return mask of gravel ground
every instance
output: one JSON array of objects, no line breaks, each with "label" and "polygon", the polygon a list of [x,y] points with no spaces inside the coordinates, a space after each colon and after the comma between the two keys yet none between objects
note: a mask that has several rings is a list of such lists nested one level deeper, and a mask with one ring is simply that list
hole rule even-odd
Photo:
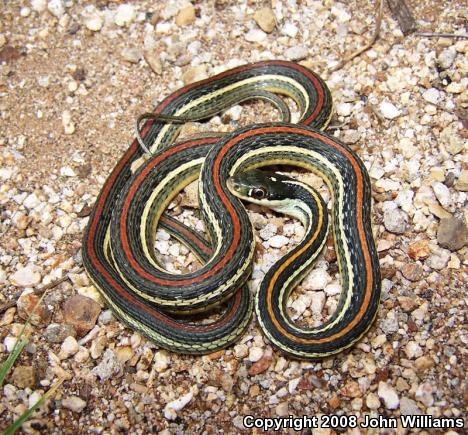
[{"label": "gravel ground", "polygon": [[[363,0],[346,1],[274,0],[267,2],[218,0],[186,2],[34,0],[2,2],[0,13],[0,304],[19,296],[17,304],[0,314],[0,359],[5,359],[38,296],[30,291],[69,274],[71,278],[48,291],[29,327],[30,341],[1,390],[0,427],[5,427],[38,399],[60,377],[67,379],[55,395],[22,428],[27,433],[237,433],[246,432],[242,416],[274,417],[330,414],[393,417],[422,414],[438,417],[464,417],[467,401],[464,364],[466,357],[467,207],[468,41],[446,38],[404,37],[385,7],[381,36],[373,48],[335,72],[329,72],[342,58],[367,42],[374,28],[373,4]],[[281,356],[263,337],[254,320],[243,338],[235,347],[203,357],[182,356],[161,350],[115,320],[81,270],[80,243],[89,211],[107,175],[132,139],[134,119],[168,94],[187,83],[241,64],[275,57],[299,61],[323,75],[333,93],[336,108],[334,133],[358,152],[368,168],[373,184],[375,234],[383,276],[383,296],[377,321],[363,340],[347,353],[319,362],[299,362]],[[292,318],[315,326],[334,311],[340,287],[332,244],[314,269],[288,301]],[[300,240],[303,230],[299,223],[260,208],[248,207],[258,233],[258,254],[251,283],[253,292],[272,263]],[[468,15],[465,1],[409,1],[421,31],[465,33]],[[254,120],[278,118],[268,105],[260,104],[238,106],[202,128],[228,130]],[[198,267],[194,256],[159,231],[155,248],[170,269],[185,271]],[[171,212],[202,230],[191,188],[174,202]],[[308,181],[329,196],[321,180],[302,172],[293,175]],[[357,434],[366,430],[347,427],[337,431]],[[326,434],[334,432],[324,428],[313,432]],[[401,426],[393,432],[408,432]]]}]

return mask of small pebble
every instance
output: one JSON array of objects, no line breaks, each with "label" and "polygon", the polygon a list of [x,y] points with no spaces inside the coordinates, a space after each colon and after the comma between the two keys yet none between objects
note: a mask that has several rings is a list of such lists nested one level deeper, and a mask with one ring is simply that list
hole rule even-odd
[{"label": "small pebble", "polygon": [[61,346],[60,352],[58,356],[61,360],[66,359],[72,356],[78,352],[79,348],[78,342],[76,340],[73,336],[69,336],[68,338],[67,336]]},{"label": "small pebble", "polygon": [[255,42],[259,43],[263,41],[267,38],[267,34],[262,30],[258,29],[250,29],[245,35],[245,37],[246,41],[251,42]]},{"label": "small pebble", "polygon": [[30,265],[19,269],[9,278],[11,283],[16,286],[25,287],[29,287],[37,285],[41,282],[41,275],[36,267]]},{"label": "small pebble", "polygon": [[387,409],[397,409],[399,405],[399,399],[397,394],[394,388],[390,385],[385,382],[380,381],[378,387],[378,396],[383,400],[384,404]]},{"label": "small pebble", "polygon": [[28,388],[33,388],[36,381],[36,377],[33,366],[25,366],[21,365],[14,368],[12,376],[12,381],[15,386],[21,389]]},{"label": "small pebble", "polygon": [[65,408],[69,409],[74,412],[79,413],[83,411],[87,404],[84,400],[79,397],[75,396],[69,396],[71,397],[64,398],[62,401],[62,406]]},{"label": "small pebble", "polygon": [[402,234],[406,232],[407,228],[407,214],[403,211],[397,208],[393,209],[384,211],[384,225],[387,231],[397,234]]},{"label": "small pebble", "polygon": [[257,362],[258,361],[262,358],[263,354],[263,349],[255,346],[254,346],[250,348],[249,353],[249,361],[253,362]]},{"label": "small pebble", "polygon": [[280,248],[287,245],[289,243],[289,239],[286,237],[282,235],[275,235],[268,240],[270,246],[274,248]]},{"label": "small pebble", "polygon": [[380,104],[380,111],[382,115],[383,116],[388,119],[394,119],[400,116],[401,112],[396,106],[389,102],[385,101]]},{"label": "small pebble", "polygon": [[276,18],[273,11],[269,7],[265,7],[260,9],[255,12],[253,17],[258,25],[263,31],[267,33],[271,33],[275,29],[276,23]]},{"label": "small pebble", "polygon": [[177,416],[177,411],[181,410],[189,403],[190,403],[193,398],[193,393],[191,389],[188,393],[170,402],[165,406],[164,411],[164,415],[167,420],[174,420]]},{"label": "small pebble", "polygon": [[461,249],[468,241],[468,229],[465,222],[459,218],[453,217],[445,218],[440,221],[437,233],[437,240],[440,246],[449,250],[454,251]]},{"label": "small pebble", "polygon": [[122,50],[121,54],[123,59],[128,62],[131,63],[138,63],[140,60],[142,56],[141,52],[138,49],[134,48],[129,48],[127,47]]},{"label": "small pebble", "polygon": [[48,3],[47,7],[50,13],[59,19],[65,14],[65,6],[63,0],[49,0]]},{"label": "small pebble", "polygon": [[100,305],[92,299],[80,295],[76,295],[68,299],[63,306],[63,310],[65,322],[74,327],[78,335],[81,336],[85,334],[93,328],[101,311]]},{"label": "small pebble", "polygon": [[115,14],[114,19],[115,24],[121,27],[126,26],[128,26],[135,18],[136,14],[134,8],[134,6],[130,4],[122,4],[120,5],[119,5]]},{"label": "small pebble", "polygon": [[424,100],[435,105],[439,104],[440,96],[440,91],[435,88],[430,88],[423,93],[423,96]]},{"label": "small pebble", "polygon": [[195,19],[195,7],[190,3],[184,7],[180,10],[176,17],[175,21],[178,26],[185,26],[189,25],[193,23]]},{"label": "small pebble", "polygon": [[298,61],[306,58],[307,57],[309,52],[307,47],[305,46],[299,45],[301,46],[294,46],[289,48],[285,50],[284,55],[286,59],[293,61]]}]

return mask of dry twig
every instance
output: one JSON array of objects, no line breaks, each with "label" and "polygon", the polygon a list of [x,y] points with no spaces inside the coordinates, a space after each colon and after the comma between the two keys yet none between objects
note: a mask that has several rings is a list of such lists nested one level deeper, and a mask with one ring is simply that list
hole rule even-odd
[{"label": "dry twig", "polygon": [[468,35],[455,34],[451,33],[441,33],[423,32],[419,32],[414,35],[421,37],[434,38],[443,38],[464,39],[468,39]]},{"label": "dry twig", "polygon": [[[41,295],[45,292],[51,289],[56,287],[62,283],[68,280],[70,273],[61,278],[55,280],[45,285],[40,288],[34,290],[34,294]],[[1,313],[12,307],[16,305],[19,297],[21,296],[22,292],[18,292],[12,299],[0,306],[0,313]],[[71,273],[80,273],[85,270],[81,268],[76,271]]]},{"label": "dry twig", "polygon": [[342,68],[345,64],[361,54],[371,48],[378,38],[380,32],[382,19],[383,15],[383,0],[376,0],[376,20],[374,32],[371,39],[367,44],[356,51],[350,55],[346,57],[337,65],[328,71],[332,72],[336,71]]}]

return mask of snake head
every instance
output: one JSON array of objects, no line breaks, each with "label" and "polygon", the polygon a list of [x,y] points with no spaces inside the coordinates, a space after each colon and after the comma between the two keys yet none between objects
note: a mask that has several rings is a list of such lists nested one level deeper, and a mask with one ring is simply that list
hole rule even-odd
[{"label": "snake head", "polygon": [[311,204],[315,208],[315,202],[316,198],[312,198],[311,188],[301,183],[286,176],[276,173],[263,171],[254,169],[230,177],[227,182],[227,186],[232,193],[239,198],[248,202],[268,207],[273,210],[296,218],[304,223],[309,213],[307,212]]}]

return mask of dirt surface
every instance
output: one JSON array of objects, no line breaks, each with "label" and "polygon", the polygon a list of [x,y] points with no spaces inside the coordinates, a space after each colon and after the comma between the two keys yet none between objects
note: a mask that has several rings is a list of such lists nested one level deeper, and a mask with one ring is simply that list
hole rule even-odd
[{"label": "dirt surface", "polygon": [[[17,304],[0,314],[0,360],[5,360],[31,308],[31,291],[71,272],[71,279],[48,291],[30,331],[30,341],[2,388],[0,427],[4,428],[36,401],[61,376],[66,380],[56,394],[23,427],[24,433],[249,433],[243,422],[244,416],[269,417],[337,415],[354,416],[362,423],[365,414],[389,420],[404,415],[429,415],[436,418],[466,417],[466,292],[468,253],[466,243],[468,66],[467,39],[404,37],[385,6],[380,38],[371,49],[333,73],[329,70],[369,39],[374,27],[374,5],[369,1],[291,0],[266,2],[221,0],[185,2],[181,1],[2,1],[0,12],[0,304],[21,296]],[[162,350],[114,319],[81,269],[81,237],[87,222],[86,209],[94,203],[102,184],[132,139],[135,118],[184,84],[251,61],[285,58],[303,63],[323,76],[332,91],[336,110],[333,133],[356,150],[368,168],[373,185],[373,220],[383,277],[383,295],[378,319],[364,339],[349,351],[324,361],[298,363],[272,348],[254,320],[242,340],[233,348],[203,357],[182,356]],[[312,276],[291,296],[288,306],[299,323],[318,324],[332,314],[338,297],[334,290],[339,284],[336,264],[324,254]],[[257,262],[250,285],[255,293],[266,269],[300,240],[303,229],[298,223],[264,209],[249,207],[259,233]],[[466,34],[468,12],[466,1],[428,1],[408,0],[420,31]],[[238,109],[239,117],[219,116],[204,128],[225,131],[241,124],[278,117],[267,104],[247,104]],[[97,317],[81,335],[68,324],[65,302],[78,293],[95,300]],[[162,247],[158,252],[170,267],[184,271],[197,266],[194,256],[169,239],[169,256]],[[174,210],[183,221],[202,228],[197,209],[184,206],[191,200],[180,196]],[[265,6],[277,17],[271,33],[262,32],[253,15]],[[353,428],[351,420],[336,429],[314,429],[314,433],[366,433],[363,427]],[[277,234],[288,238],[283,246],[274,249],[268,241]],[[173,412],[168,411],[178,399],[188,402]],[[398,428],[386,432],[408,433],[398,419]],[[318,188],[328,195],[321,181],[309,178]],[[148,63],[148,52],[153,55],[152,69]],[[464,431],[449,424],[456,434]],[[302,172],[292,175],[307,180]]]}]

